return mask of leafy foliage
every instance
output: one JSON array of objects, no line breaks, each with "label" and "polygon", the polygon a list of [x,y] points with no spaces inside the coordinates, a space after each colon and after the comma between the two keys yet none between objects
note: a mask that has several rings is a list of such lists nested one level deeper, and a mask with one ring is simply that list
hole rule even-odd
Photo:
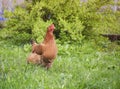
[{"label": "leafy foliage", "polygon": [[6,29],[11,37],[11,39],[15,40],[16,43],[23,43],[27,42],[31,39],[36,39],[37,41],[41,41],[46,31],[47,26],[52,23],[54,23],[56,27],[55,34],[56,38],[62,43],[81,43],[82,41],[85,37],[90,38],[92,37],[97,38],[99,37],[99,34],[113,34],[111,33],[117,34],[120,32],[119,28],[120,28],[119,22],[120,20],[119,16],[120,12],[114,12],[109,8],[104,8],[102,11],[102,7],[109,5],[113,3],[112,0],[90,0],[87,2],[82,2],[79,0],[62,0],[58,1],[54,0],[49,1],[47,0],[33,0],[31,4],[29,1],[29,0],[28,1],[26,4],[26,8],[23,8],[17,7],[14,12],[6,12],[5,10],[5,15],[8,19],[6,22]]}]

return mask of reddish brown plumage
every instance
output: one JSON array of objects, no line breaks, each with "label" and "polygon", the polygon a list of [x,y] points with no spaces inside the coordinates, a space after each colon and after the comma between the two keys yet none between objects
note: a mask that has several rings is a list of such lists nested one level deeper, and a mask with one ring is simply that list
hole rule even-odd
[{"label": "reddish brown plumage", "polygon": [[27,63],[38,64],[42,64],[42,56],[35,53],[31,53],[28,57],[27,59]]},{"label": "reddish brown plumage", "polygon": [[51,24],[47,29],[47,31],[44,39],[42,43],[40,44],[36,44],[38,43],[33,42],[32,47],[32,53],[35,53],[41,56],[42,56],[43,63],[42,64],[44,67],[49,68],[50,68],[53,62],[57,55],[57,48],[55,40],[53,33],[54,29],[55,29],[54,24]]}]

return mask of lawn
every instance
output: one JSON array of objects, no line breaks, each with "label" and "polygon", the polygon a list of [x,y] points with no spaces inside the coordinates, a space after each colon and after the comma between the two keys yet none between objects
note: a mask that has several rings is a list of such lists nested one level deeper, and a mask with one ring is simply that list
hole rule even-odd
[{"label": "lawn", "polygon": [[58,44],[59,50],[58,56],[57,57],[54,62],[51,69],[47,70],[37,65],[28,64],[26,63],[26,59],[30,52],[30,48],[29,44],[25,45],[18,46],[7,44],[2,41],[0,43],[0,89],[119,89],[120,87],[120,45],[116,45],[115,43],[110,43],[101,47],[97,46],[94,42],[86,42],[81,45],[71,45],[66,44],[62,45]]}]

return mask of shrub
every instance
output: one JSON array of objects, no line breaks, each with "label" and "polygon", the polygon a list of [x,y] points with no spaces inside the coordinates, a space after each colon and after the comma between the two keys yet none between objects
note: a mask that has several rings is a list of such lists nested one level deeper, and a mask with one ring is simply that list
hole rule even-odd
[{"label": "shrub", "polygon": [[33,2],[31,3],[26,2],[26,8],[23,8],[17,7],[14,12],[6,12],[5,15],[9,20],[7,20],[6,24],[6,28],[11,34],[10,33],[12,39],[16,39],[19,40],[15,42],[28,42],[32,37],[32,39],[36,39],[37,41],[41,41],[46,31],[47,26],[52,23],[54,23],[56,27],[55,34],[56,38],[62,43],[81,43],[82,41],[85,37],[89,38],[90,37],[95,38],[99,37],[99,34],[108,33],[109,30],[109,33],[119,33],[119,18],[118,20],[116,19],[120,17],[119,16],[119,12],[115,13],[111,12],[111,10],[106,10],[106,12],[100,12],[101,7],[111,3],[112,0],[103,0],[105,1],[97,0],[89,0],[89,1],[85,3],[80,2],[80,0],[62,0],[58,1],[54,0],[49,1],[45,0],[33,0]]}]

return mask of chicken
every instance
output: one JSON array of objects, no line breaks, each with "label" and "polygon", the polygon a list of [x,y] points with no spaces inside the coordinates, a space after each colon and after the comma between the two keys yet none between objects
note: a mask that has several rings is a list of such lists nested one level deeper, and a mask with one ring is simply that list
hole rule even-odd
[{"label": "chicken", "polygon": [[55,40],[53,33],[53,32],[55,28],[54,24],[51,24],[47,29],[47,31],[44,39],[42,43],[41,44],[37,44],[37,43],[33,41],[32,44],[32,53],[35,53],[41,56],[42,57],[42,61],[41,65],[47,68],[48,70],[50,68],[53,62],[57,55],[57,48]]}]

